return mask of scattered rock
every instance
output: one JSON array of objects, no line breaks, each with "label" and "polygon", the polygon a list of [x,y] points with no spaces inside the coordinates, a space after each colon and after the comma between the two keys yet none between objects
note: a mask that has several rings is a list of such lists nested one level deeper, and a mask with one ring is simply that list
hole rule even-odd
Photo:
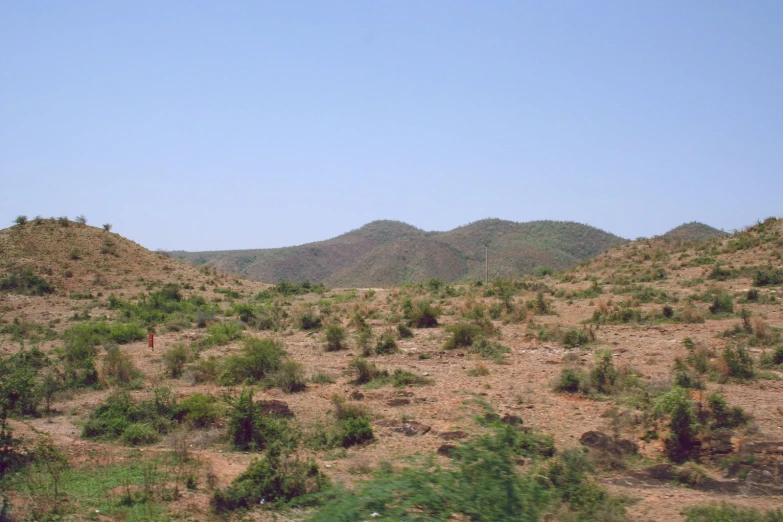
[{"label": "scattered rock", "polygon": [[387,427],[398,433],[401,433],[407,436],[423,435],[430,431],[431,427],[415,421],[402,422],[402,421],[391,419],[382,419],[374,422],[375,425],[383,427]]},{"label": "scattered rock", "polygon": [[271,399],[273,400],[263,400],[256,402],[256,404],[262,413],[286,418],[293,418],[294,414],[289,407],[287,403],[279,400]]},{"label": "scattered rock", "polygon": [[628,440],[611,437],[601,432],[595,431],[587,431],[580,438],[580,443],[585,446],[607,452],[622,455],[629,455],[638,453],[638,445],[632,441]]},{"label": "scattered rock", "polygon": [[360,401],[364,399],[365,395],[359,391],[354,391],[350,394],[350,398],[353,400]]},{"label": "scattered rock", "polygon": [[450,444],[443,444],[438,448],[437,453],[444,456],[450,457],[453,453],[457,446]]}]

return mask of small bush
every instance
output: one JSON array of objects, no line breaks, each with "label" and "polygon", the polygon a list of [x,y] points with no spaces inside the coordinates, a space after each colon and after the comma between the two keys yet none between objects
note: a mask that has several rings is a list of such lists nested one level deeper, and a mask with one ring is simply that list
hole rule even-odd
[{"label": "small bush", "polygon": [[714,315],[722,313],[733,313],[734,307],[733,300],[731,296],[725,293],[722,293],[715,295],[712,305],[709,308],[710,313]]},{"label": "small bush", "polygon": [[753,360],[747,350],[741,346],[734,347],[726,346],[722,352],[720,361],[714,366],[716,379],[720,382],[725,382],[731,379],[735,379],[739,381],[750,380],[755,378],[754,364]]},{"label": "small bush", "polygon": [[343,327],[337,324],[331,324],[327,326],[325,333],[326,343],[326,351],[330,352],[342,350],[348,347],[345,345],[346,336],[346,332]]},{"label": "small bush", "polygon": [[18,225],[22,225],[26,224],[28,220],[27,216],[21,215],[20,215],[15,218],[14,223]]},{"label": "small bush", "polygon": [[139,445],[155,443],[159,440],[159,435],[149,424],[143,423],[134,423],[127,426],[124,430],[120,438],[123,443],[130,445]]},{"label": "small bush", "polygon": [[239,450],[248,451],[262,450],[272,444],[283,441],[290,436],[288,426],[285,419],[263,413],[253,401],[253,392],[249,389],[242,389],[238,397],[226,399],[228,406],[228,436],[234,447]]},{"label": "small bush", "polygon": [[252,337],[246,337],[243,342],[243,347],[239,354],[226,357],[221,375],[219,379],[220,383],[228,385],[246,382],[258,382],[275,372],[281,367],[282,358],[285,354],[282,343],[268,339],[260,339]]},{"label": "small bush", "polygon": [[135,365],[129,355],[116,347],[111,347],[107,352],[103,360],[103,370],[110,384],[129,385],[133,381],[140,378],[142,374]]},{"label": "small bush", "polygon": [[196,393],[185,398],[179,403],[178,416],[180,419],[189,423],[196,428],[204,428],[216,423],[221,413],[221,409],[213,396]]},{"label": "small bush", "polygon": [[107,397],[106,401],[95,409],[83,427],[82,434],[83,438],[95,438],[105,440],[119,439],[132,445],[151,443],[157,441],[159,433],[166,433],[176,412],[176,404],[171,393],[164,388],[156,388],[154,400],[137,403],[125,392],[118,392]]},{"label": "small bush", "polygon": [[484,338],[482,338],[475,342],[468,348],[467,353],[476,354],[485,359],[489,359],[498,364],[503,364],[507,361],[505,357],[511,350],[507,347],[497,342],[491,342]]},{"label": "small bush", "polygon": [[108,223],[104,223],[106,224],[103,224],[103,228],[106,232],[110,232],[112,228],[112,224]]},{"label": "small bush", "polygon": [[75,222],[82,225],[86,225],[87,223],[87,219],[84,215],[80,215],[75,218]]},{"label": "small bush", "polygon": [[408,321],[408,326],[415,328],[432,328],[438,326],[438,319],[440,312],[437,308],[433,307],[429,302],[421,301],[414,306],[407,308],[403,305],[403,310]]},{"label": "small bush", "polygon": [[42,278],[34,274],[30,268],[22,271],[14,271],[4,278],[0,280],[0,291],[14,291],[24,295],[41,296],[55,292],[55,287]]},{"label": "small bush", "polygon": [[580,391],[582,384],[581,380],[582,376],[574,370],[569,368],[562,369],[562,371],[554,387],[555,391],[563,393],[577,393]]},{"label": "small bush", "polygon": [[322,321],[320,317],[315,315],[312,310],[309,310],[305,313],[299,316],[299,325],[302,330],[315,330],[320,329],[322,325]]},{"label": "small bush", "polygon": [[741,407],[731,407],[726,403],[725,398],[717,393],[710,393],[707,398],[707,403],[712,419],[711,427],[715,429],[730,428],[736,428],[746,424],[750,418]]},{"label": "small bush", "polygon": [[395,353],[399,350],[397,344],[393,335],[389,332],[384,332],[378,339],[375,349],[375,353],[381,355],[389,355]]},{"label": "small bush", "polygon": [[191,360],[191,354],[189,349],[182,343],[175,343],[172,347],[163,353],[162,356],[166,370],[167,375],[172,378],[179,378],[183,372],[185,364]]},{"label": "small bush", "polygon": [[573,327],[568,329],[563,333],[562,342],[566,348],[574,348],[590,343],[590,337],[586,331],[580,328]]},{"label": "small bush", "polygon": [[694,402],[689,397],[687,390],[675,386],[670,391],[663,394],[656,399],[653,409],[653,415],[659,418],[668,418],[668,426],[670,433],[666,441],[666,452],[672,460],[681,461],[685,459],[694,445],[698,426]]},{"label": "small bush", "polygon": [[398,335],[400,339],[412,338],[413,336],[413,331],[407,325],[403,324],[399,324],[398,323],[397,328]]},{"label": "small bush", "polygon": [[274,376],[275,385],[283,391],[287,393],[293,393],[303,391],[306,387],[306,379],[304,369],[302,364],[296,361],[290,359],[283,362],[281,366]]},{"label": "small bush", "polygon": [[220,322],[212,325],[207,329],[208,335],[201,343],[206,347],[217,346],[222,346],[240,338],[243,334],[243,327],[241,323],[231,322]]},{"label": "small bush", "polygon": [[783,284],[783,270],[777,270],[769,268],[758,270],[754,276],[754,280],[753,284],[758,287],[772,285],[778,285]]},{"label": "small bush", "polygon": [[482,331],[479,327],[469,324],[462,323],[446,327],[446,331],[450,332],[451,336],[444,345],[444,349],[454,349],[464,347],[469,347],[482,335]]},{"label": "small bush", "polygon": [[613,363],[612,356],[612,352],[608,350],[600,350],[596,352],[594,366],[590,374],[590,380],[591,384],[598,393],[610,394],[613,391],[619,375]]},{"label": "small bush", "polygon": [[365,384],[370,382],[380,376],[384,375],[388,375],[388,373],[377,368],[375,363],[370,362],[363,358],[360,357],[353,359],[349,365],[350,370],[355,373],[355,377],[354,382],[357,384]]},{"label": "small bush", "polygon": [[301,496],[318,492],[329,484],[328,478],[322,474],[314,461],[301,461],[287,453],[283,453],[278,449],[270,449],[263,458],[253,461],[248,468],[234,480],[228,488],[216,491],[211,501],[211,505],[214,511],[219,514],[241,509],[250,509],[261,504],[282,504]]}]

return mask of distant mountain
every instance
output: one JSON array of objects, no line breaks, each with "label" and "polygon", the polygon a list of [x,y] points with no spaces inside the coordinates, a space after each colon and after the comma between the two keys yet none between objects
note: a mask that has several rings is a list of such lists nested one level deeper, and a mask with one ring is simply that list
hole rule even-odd
[{"label": "distant mountain", "polygon": [[448,282],[484,278],[485,244],[489,252],[490,277],[506,277],[528,273],[538,266],[548,266],[558,269],[569,268],[627,240],[590,226],[572,222],[540,221],[521,223],[496,219],[486,219],[446,232],[427,232],[399,221],[374,221],[358,229],[328,240],[292,247],[269,249],[195,252],[173,251],[170,255],[196,265],[208,265],[222,271],[242,274],[250,278],[270,282],[282,280],[321,282],[333,286],[385,286],[424,281],[434,277]]},{"label": "distant mountain", "polygon": [[681,225],[672,229],[661,236],[662,238],[667,239],[681,241],[701,241],[717,237],[721,237],[728,236],[728,233],[717,229],[708,225],[698,222],[689,222]]}]

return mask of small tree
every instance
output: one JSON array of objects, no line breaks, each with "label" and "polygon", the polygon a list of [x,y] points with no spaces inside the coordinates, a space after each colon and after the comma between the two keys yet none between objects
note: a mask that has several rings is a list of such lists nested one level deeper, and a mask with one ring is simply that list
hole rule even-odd
[{"label": "small tree", "polygon": [[18,215],[14,221],[15,224],[20,225],[24,225],[28,220],[27,216],[22,215]]},{"label": "small tree", "polygon": [[108,223],[104,224],[103,225],[103,229],[108,232],[110,232],[112,228],[112,224]]},{"label": "small tree", "polygon": [[338,351],[346,348],[345,343],[346,333],[344,328],[337,324],[331,324],[327,326],[325,334],[326,342],[326,351]]},{"label": "small tree", "polygon": [[75,220],[76,222],[82,225],[86,225],[87,224],[87,220],[86,216],[82,215],[80,215],[75,218]]}]

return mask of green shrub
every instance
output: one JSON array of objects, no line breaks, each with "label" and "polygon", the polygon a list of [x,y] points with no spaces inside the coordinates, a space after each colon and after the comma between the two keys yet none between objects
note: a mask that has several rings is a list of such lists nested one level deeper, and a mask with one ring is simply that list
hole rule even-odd
[{"label": "green shrub", "polygon": [[370,362],[363,358],[360,357],[353,359],[349,365],[349,369],[355,373],[354,383],[359,384],[366,384],[379,377],[379,376],[388,375],[388,372],[378,369],[375,363]]},{"label": "green shrub", "polygon": [[423,376],[418,375],[406,370],[404,370],[397,368],[390,376],[390,381],[393,386],[399,388],[403,388],[408,386],[421,385],[430,385],[433,381]]},{"label": "green shrub", "polygon": [[561,373],[554,387],[555,391],[565,393],[576,393],[580,391],[582,385],[581,380],[582,376],[574,370],[569,368],[564,368]]},{"label": "green shrub", "polygon": [[598,393],[609,394],[613,392],[618,379],[619,375],[613,363],[611,350],[598,350],[596,353],[594,366],[590,373],[590,381],[592,386]]},{"label": "green shrub", "polygon": [[724,382],[730,379],[735,379],[741,381],[755,379],[754,362],[746,348],[742,346],[734,347],[727,345],[724,349],[721,355],[721,364],[716,365],[717,372],[717,378],[720,382]]},{"label": "green shrub", "polygon": [[5,419],[5,416],[12,414],[30,416],[38,414],[38,406],[41,398],[37,388],[40,370],[48,366],[50,362],[44,353],[35,347],[31,349],[23,349],[16,353],[0,359],[0,419]]},{"label": "green shrub", "polygon": [[18,225],[22,225],[26,224],[28,220],[27,216],[22,215],[18,215],[13,222]]},{"label": "green shrub", "polygon": [[129,385],[134,381],[141,378],[142,374],[135,365],[129,355],[116,347],[112,347],[108,349],[103,361],[103,370],[109,383],[117,385]]},{"label": "green shrub", "polygon": [[179,403],[177,415],[180,420],[185,421],[197,428],[204,428],[216,423],[219,418],[221,413],[221,409],[213,396],[196,393],[185,398]]},{"label": "green shrub", "polygon": [[143,423],[134,423],[127,426],[122,433],[120,440],[124,443],[130,445],[138,445],[156,443],[159,439],[159,435],[149,424]]},{"label": "green shrub", "polygon": [[365,443],[374,439],[374,434],[370,424],[370,419],[367,417],[352,418],[342,419],[338,421],[340,429],[340,444],[345,448]]},{"label": "green shrub", "polygon": [[547,315],[552,313],[551,307],[549,302],[545,298],[543,292],[537,292],[535,300],[531,300],[526,303],[526,307],[530,310],[536,315]]},{"label": "green shrub", "polygon": [[759,286],[778,285],[783,284],[783,270],[779,269],[773,269],[768,267],[768,268],[758,270],[754,276],[754,286],[761,287]]},{"label": "green shrub", "polygon": [[573,348],[585,345],[591,341],[588,332],[580,328],[574,327],[568,329],[563,333],[562,340],[563,345],[567,348]]},{"label": "green shrub", "polygon": [[449,350],[464,347],[470,347],[482,334],[482,330],[478,327],[474,325],[463,323],[445,327],[447,332],[451,333],[451,337],[445,343],[444,348]]},{"label": "green shrub", "polygon": [[746,424],[750,418],[741,407],[731,407],[726,403],[725,398],[717,393],[712,393],[707,396],[707,405],[712,418],[711,427],[715,429],[728,428],[735,428]]},{"label": "green shrub", "polygon": [[41,296],[55,292],[55,287],[42,278],[34,274],[31,269],[26,269],[21,271],[13,271],[4,278],[0,280],[0,291],[13,291],[25,295]]},{"label": "green shrub", "polygon": [[346,336],[346,332],[344,328],[337,324],[331,324],[327,326],[325,333],[326,345],[326,351],[330,352],[342,350],[348,347],[345,345]]},{"label": "green shrub", "polygon": [[320,317],[314,314],[313,310],[308,310],[308,311],[299,316],[299,325],[302,330],[315,330],[320,329],[322,325],[322,321]]},{"label": "green shrub", "polygon": [[244,387],[237,398],[226,398],[228,406],[228,424],[227,428],[229,439],[237,450],[249,451],[261,450],[276,442],[284,441],[290,435],[286,420],[262,412],[253,401],[253,391]]},{"label": "green shrub", "polygon": [[179,378],[183,372],[185,364],[191,360],[192,354],[188,348],[182,343],[176,343],[161,355],[165,366],[167,375],[172,378]]},{"label": "green shrub", "polygon": [[509,426],[499,426],[490,434],[465,443],[453,451],[455,458],[451,466],[442,467],[427,459],[396,469],[383,469],[369,481],[358,485],[354,490],[337,490],[329,493],[324,504],[308,519],[313,521],[330,520],[357,522],[367,520],[368,513],[378,512],[390,520],[448,520],[452,519],[501,522],[539,521],[546,513],[558,512],[558,520],[620,520],[624,511],[622,504],[609,496],[593,481],[588,478],[586,462],[577,454],[527,474],[521,474],[516,463],[520,454],[519,430]]},{"label": "green shrub", "polygon": [[685,459],[695,444],[695,438],[699,428],[694,403],[690,398],[687,390],[674,386],[670,391],[663,394],[656,399],[653,408],[653,415],[659,418],[667,418],[670,433],[666,440],[666,452],[672,460],[681,461]]},{"label": "green shrub", "polygon": [[733,300],[731,296],[725,293],[720,293],[715,296],[712,304],[709,308],[709,310],[713,315],[723,313],[733,313],[734,307]]},{"label": "green shrub", "polygon": [[167,432],[176,413],[176,404],[170,391],[163,388],[156,388],[153,400],[137,403],[124,391],[109,395],[103,404],[99,405],[91,414],[88,420],[82,428],[82,437],[106,440],[119,439],[129,444],[143,444],[155,442],[159,434]]},{"label": "green shrub", "polygon": [[413,337],[413,333],[411,329],[406,325],[401,323],[397,325],[397,329],[398,335],[400,339],[411,338]]},{"label": "green shrub", "polygon": [[398,351],[398,347],[394,337],[390,332],[384,332],[379,337],[375,349],[375,353],[381,355],[389,355],[394,353]]},{"label": "green shrub", "polygon": [[408,326],[416,328],[432,328],[438,326],[438,318],[440,314],[439,310],[426,301],[420,301],[414,306],[407,307],[403,306],[403,310],[405,317],[408,321]]},{"label": "green shrub", "polygon": [[306,379],[304,369],[302,363],[289,359],[284,361],[274,376],[275,385],[283,391],[287,393],[293,393],[303,391],[306,387]]},{"label": "green shrub", "polygon": [[240,338],[243,334],[243,328],[242,323],[230,322],[220,322],[212,325],[207,329],[208,335],[201,343],[204,347],[222,346]]},{"label": "green shrub", "polygon": [[497,342],[491,342],[484,338],[481,338],[472,344],[467,350],[467,353],[476,354],[485,359],[489,359],[498,364],[504,364],[506,361],[505,357],[511,350],[507,347]]},{"label": "green shrub", "polygon": [[258,382],[280,369],[285,353],[282,342],[266,339],[260,339],[252,337],[248,337],[243,340],[243,346],[239,354],[228,356],[225,361],[219,381],[223,384],[231,385],[246,382]]},{"label": "green shrub", "polygon": [[315,493],[329,485],[329,479],[322,474],[314,461],[302,461],[274,447],[266,452],[264,457],[256,460],[225,489],[216,491],[211,501],[211,505],[214,511],[219,514],[230,512],[239,509],[250,509],[261,504],[283,504],[302,496]]},{"label": "green shrub", "polygon": [[783,365],[783,346],[781,346],[776,348],[772,356],[772,363],[776,365]]}]

